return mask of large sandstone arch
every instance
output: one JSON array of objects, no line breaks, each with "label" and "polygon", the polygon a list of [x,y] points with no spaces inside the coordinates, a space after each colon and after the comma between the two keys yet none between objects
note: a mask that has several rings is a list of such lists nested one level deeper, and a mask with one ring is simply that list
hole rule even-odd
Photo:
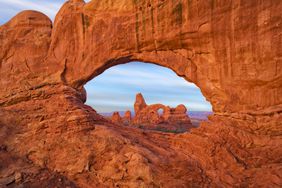
[{"label": "large sandstone arch", "polygon": [[[267,35],[259,29],[264,24],[279,24],[269,12],[279,12],[274,10],[279,1],[261,4],[255,1],[227,2],[223,3],[213,2],[212,7],[209,1],[198,2],[188,1],[179,1],[175,2],[169,1],[160,2],[154,1],[109,1],[103,2],[93,1],[85,5],[76,5],[77,10],[72,12],[73,4],[65,5],[57,17],[54,26],[59,30],[54,35],[49,54],[61,54],[58,58],[62,62],[67,54],[75,54],[75,57],[66,57],[70,64],[66,70],[65,78],[68,83],[77,87],[107,68],[117,64],[135,60],[150,62],[170,68],[179,75],[199,86],[205,96],[212,104],[215,112],[239,112],[262,111],[269,107],[281,104],[281,99],[274,93],[281,93],[280,80],[281,82],[280,60],[275,60],[279,55],[279,51],[272,51],[268,48],[279,48],[281,38],[275,33]],[[257,24],[252,27],[248,27],[249,23],[237,24],[246,18],[250,14],[254,15],[249,21]],[[75,46],[72,51],[66,50],[62,53],[61,49],[53,48],[54,44],[58,46]],[[277,85],[267,86],[269,82],[278,78]],[[60,38],[61,33],[68,34],[65,41]],[[267,58],[274,65],[263,65]],[[269,43],[262,42],[254,43],[261,38],[265,41],[273,41]],[[222,10],[229,11],[221,18]],[[258,89],[257,82],[262,82],[262,86]],[[246,36],[247,32],[257,38]],[[234,6],[239,8],[237,12],[233,11]],[[270,8],[261,13],[258,11],[266,8]],[[248,9],[244,14],[240,14],[244,9]],[[263,101],[266,96],[271,101]],[[239,87],[238,82],[244,83]],[[241,90],[248,90],[247,94]],[[74,18],[78,22],[72,22]],[[104,37],[100,38],[102,32]],[[170,10],[165,10],[170,6]],[[257,12],[256,17],[253,12]],[[64,24],[69,25],[64,28]],[[73,32],[78,33],[73,36]],[[72,71],[73,67],[77,71]]]},{"label": "large sandstone arch", "polygon": [[[7,145],[11,154],[27,159],[42,167],[47,167],[53,171],[64,172],[68,178],[79,177],[87,182],[80,173],[89,171],[93,153],[107,169],[97,166],[98,179],[93,178],[96,183],[108,178],[117,183],[138,183],[135,177],[140,175],[146,186],[153,182],[170,187],[177,185],[228,186],[235,185],[274,186],[281,185],[279,173],[281,168],[282,102],[282,56],[281,52],[282,36],[282,4],[280,0],[261,1],[257,0],[232,0],[228,1],[212,0],[98,0],[93,0],[86,4],[81,0],[70,0],[61,8],[53,24],[47,16],[35,11],[23,11],[0,28],[0,134],[10,136],[0,138],[2,143]],[[110,67],[134,60],[153,63],[172,69],[180,76],[196,84],[211,103],[215,114],[208,122],[190,134],[173,137],[167,136],[166,146],[170,148],[165,151],[143,140],[139,140],[145,148],[150,146],[154,152],[149,152],[133,142],[133,136],[129,136],[127,130],[115,130],[95,125],[105,123],[104,119],[96,114],[94,110],[84,105],[85,97],[84,84]],[[113,151],[108,156],[118,156],[126,161],[130,150],[129,165],[133,163],[140,169],[146,169],[146,173],[134,174],[129,172],[128,182],[106,173],[115,164],[121,164],[111,160],[104,161],[103,150],[99,147],[88,147],[102,142],[107,150]],[[182,174],[167,172],[166,168],[180,169],[187,166]],[[148,135],[148,140],[165,142],[156,135],[152,136]],[[166,156],[166,164],[172,166],[159,165],[162,161],[157,156]],[[109,148],[107,142],[112,139],[119,144]],[[174,175],[181,177],[174,185]],[[135,147],[134,152],[129,149],[128,145]],[[132,131],[138,139],[139,133]],[[113,182],[102,182],[107,186]],[[184,158],[184,165],[178,164]],[[148,158],[152,164],[148,165]]]},{"label": "large sandstone arch", "polygon": [[[39,13],[31,12],[22,13],[5,26],[19,30],[22,26],[14,23],[28,21],[25,26],[38,29],[37,34],[47,36],[43,38],[28,38],[39,46],[35,54],[36,60],[31,57],[22,57],[23,62],[33,63],[41,61],[39,75],[48,73],[52,82],[62,82],[75,88],[80,88],[83,84],[109,67],[134,60],[149,62],[170,68],[179,75],[199,86],[205,96],[211,103],[215,112],[222,113],[231,113],[231,112],[268,114],[280,111],[281,97],[278,97],[281,92],[281,55],[279,49],[281,44],[279,11],[280,1],[272,1],[261,3],[257,1],[231,1],[227,2],[207,1],[141,1],[93,1],[86,4],[82,1],[70,1],[65,4],[57,15],[52,31],[52,38],[50,38],[51,26],[50,20]],[[15,50],[8,48],[6,43],[2,43],[2,47],[10,50],[3,53],[3,60],[8,59]],[[34,86],[47,81],[40,80],[39,83],[29,85]],[[12,42],[20,40],[14,35]],[[3,38],[7,38],[7,33],[2,32]],[[53,67],[46,72],[46,66]],[[4,80],[6,71],[3,66]],[[24,32],[22,37],[28,37]]]}]

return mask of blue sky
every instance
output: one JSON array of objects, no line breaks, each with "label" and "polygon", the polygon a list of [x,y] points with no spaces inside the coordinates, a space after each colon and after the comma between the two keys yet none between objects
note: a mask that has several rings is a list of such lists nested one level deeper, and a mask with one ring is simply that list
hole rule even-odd
[{"label": "blue sky", "polygon": [[[1,25],[5,23],[15,15],[19,12],[23,10],[36,10],[41,12],[47,15],[53,20],[56,14],[62,5],[65,1],[63,0],[0,0],[0,23]],[[85,2],[89,2],[91,0],[85,0]]]},{"label": "blue sky", "polygon": [[174,107],[180,104],[184,104],[190,111],[211,111],[211,107],[202,95],[200,89],[193,84],[188,82],[182,78],[177,76],[172,70],[153,64],[137,62],[129,62],[131,63],[115,66],[107,70],[102,74],[90,81],[85,87],[88,94],[87,104],[91,105],[99,112],[124,111],[129,109],[133,111],[133,106],[135,99],[135,95],[140,92],[142,93],[148,105],[149,104],[160,103]]},{"label": "blue sky", "polygon": [[55,0],[39,0],[41,1],[35,0],[0,0],[0,24],[4,24],[6,22],[20,11],[25,10],[36,10],[44,13],[50,17],[53,20],[55,16],[60,7],[63,3],[65,1]]},{"label": "blue sky", "polygon": [[[141,92],[146,100],[148,104],[161,103],[173,107],[182,104],[186,105],[189,110],[194,111],[211,111],[211,106],[202,95],[198,87],[193,84],[186,81],[182,78],[178,77],[174,72],[169,69],[162,67],[156,65],[138,62],[132,62],[130,63],[116,66],[109,69],[99,76],[90,81],[85,87],[87,91],[87,104],[91,105],[99,112],[124,111],[128,109],[133,110],[133,105],[136,93]],[[36,10],[44,13],[47,15],[53,20],[57,12],[64,2],[60,0],[0,0],[0,23],[1,25],[5,23],[20,11],[25,10]]]}]

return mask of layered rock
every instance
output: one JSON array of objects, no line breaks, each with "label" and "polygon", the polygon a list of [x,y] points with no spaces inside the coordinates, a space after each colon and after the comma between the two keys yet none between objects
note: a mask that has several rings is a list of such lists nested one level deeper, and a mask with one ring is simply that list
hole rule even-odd
[{"label": "layered rock", "polygon": [[[46,170],[46,178],[42,185],[52,185],[60,187],[72,186],[89,187],[113,187],[117,186],[142,187],[281,187],[282,100],[281,41],[282,4],[280,0],[265,1],[249,0],[220,1],[192,0],[160,1],[154,0],[122,1],[94,0],[86,4],[81,0],[71,0],[66,2],[57,15],[54,24],[44,14],[33,11],[24,11],[0,27],[0,136],[1,148],[6,148],[0,154],[1,159],[0,180],[11,177],[12,185],[15,180],[15,174],[22,173],[28,175],[22,177],[23,185],[28,180],[33,187],[41,186],[36,180]],[[111,124],[100,116],[91,108],[85,105],[86,95],[83,85],[112,66],[137,60],[156,64],[169,68],[185,79],[196,84],[213,107],[214,115],[198,129],[186,134],[175,135],[159,133],[149,133],[127,127],[121,128]],[[59,176],[66,176],[60,179],[67,185],[60,185]]]}]

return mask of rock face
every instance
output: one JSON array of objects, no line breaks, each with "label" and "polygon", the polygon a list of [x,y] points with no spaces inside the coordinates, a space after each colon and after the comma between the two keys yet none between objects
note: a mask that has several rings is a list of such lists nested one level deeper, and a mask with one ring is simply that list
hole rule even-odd
[{"label": "rock face", "polygon": [[[261,1],[255,0],[214,1],[202,0],[135,0],[94,0],[86,4],[82,0],[68,0],[57,14],[54,24],[42,13],[31,11],[21,12],[0,28],[0,148],[7,148],[0,152],[1,164],[0,173],[1,187],[8,182],[11,187],[14,181],[16,173],[27,174],[20,181],[28,187],[34,187],[52,185],[59,187],[127,187],[281,187],[282,125],[282,62],[282,14],[282,1],[278,0]],[[128,127],[121,128],[111,124],[96,113],[91,107],[84,105],[86,93],[83,87],[85,83],[97,76],[110,67],[137,60],[155,64],[169,68],[185,79],[196,84],[213,107],[214,115],[199,128],[189,133],[179,135],[158,133],[144,132]],[[36,179],[43,176],[44,181],[39,183]],[[143,108],[141,104],[137,109]]]}]

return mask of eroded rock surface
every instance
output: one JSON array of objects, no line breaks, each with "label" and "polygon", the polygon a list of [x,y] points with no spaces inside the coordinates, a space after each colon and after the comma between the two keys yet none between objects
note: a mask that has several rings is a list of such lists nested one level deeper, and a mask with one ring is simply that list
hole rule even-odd
[{"label": "eroded rock surface", "polygon": [[[35,11],[24,11],[0,27],[0,127],[1,158],[0,180],[15,182],[15,172],[23,174],[20,184],[27,180],[31,181],[29,187],[39,187],[36,179],[42,175],[45,179],[42,186],[61,181],[66,183],[61,186],[98,187],[226,187],[281,187],[282,125],[282,77],[281,64],[282,2],[278,0],[264,1],[250,0],[218,1],[196,0],[166,0],[162,1],[154,0],[122,1],[94,0],[86,4],[81,0],[71,0],[66,2],[57,15],[53,24],[47,16]],[[135,60],[154,63],[171,69],[183,78],[196,84],[213,107],[214,115],[198,129],[180,135],[148,132],[127,127],[116,127],[100,116],[91,108],[85,105],[86,95],[83,85],[110,67]],[[45,168],[46,175],[42,174]]]}]

